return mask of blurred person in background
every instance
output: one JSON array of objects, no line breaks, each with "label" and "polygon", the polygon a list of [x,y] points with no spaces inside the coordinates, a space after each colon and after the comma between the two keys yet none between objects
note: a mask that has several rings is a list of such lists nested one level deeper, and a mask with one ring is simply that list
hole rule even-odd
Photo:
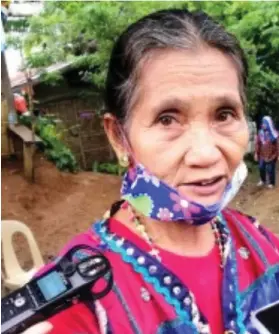
[{"label": "blurred person in background", "polygon": [[264,116],[262,120],[261,127],[258,134],[256,138],[255,153],[255,160],[258,161],[259,165],[260,180],[257,186],[262,186],[266,185],[270,189],[274,188],[276,181],[276,165],[279,155],[279,138],[278,132],[275,127],[272,118],[269,116]]}]

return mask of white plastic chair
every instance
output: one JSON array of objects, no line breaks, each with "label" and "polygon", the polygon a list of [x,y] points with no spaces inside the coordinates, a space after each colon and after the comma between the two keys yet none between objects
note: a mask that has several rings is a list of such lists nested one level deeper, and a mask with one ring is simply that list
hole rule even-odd
[{"label": "white plastic chair", "polygon": [[[14,220],[1,220],[2,229],[1,227],[2,233],[1,235],[3,263],[5,271],[5,275],[2,275],[4,286],[9,289],[12,290],[19,288],[25,284],[30,280],[40,267],[44,265],[44,263],[40,251],[33,235],[30,229],[26,225],[21,222]],[[23,270],[18,261],[13,244],[12,240],[13,236],[16,232],[22,233],[25,237],[29,246],[34,264],[33,268],[28,271]]]}]

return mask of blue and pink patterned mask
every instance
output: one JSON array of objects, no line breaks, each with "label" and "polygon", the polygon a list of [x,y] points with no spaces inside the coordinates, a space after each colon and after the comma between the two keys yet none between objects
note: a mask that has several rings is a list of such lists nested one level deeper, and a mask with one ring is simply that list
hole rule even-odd
[{"label": "blue and pink patterned mask", "polygon": [[122,198],[128,202],[140,213],[155,220],[164,221],[179,221],[195,225],[201,225],[209,222],[220,213],[223,208],[231,201],[239,190],[247,175],[247,168],[243,161],[237,169],[232,179],[227,185],[220,201],[212,205],[205,206],[180,195],[176,189],[171,187],[146,170],[143,165],[137,164],[129,169],[124,176],[121,190]]}]

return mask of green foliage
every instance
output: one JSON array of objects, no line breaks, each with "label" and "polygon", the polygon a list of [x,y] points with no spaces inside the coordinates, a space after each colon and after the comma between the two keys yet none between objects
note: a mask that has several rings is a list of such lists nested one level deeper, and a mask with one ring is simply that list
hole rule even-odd
[{"label": "green foliage", "polygon": [[119,164],[115,163],[99,163],[98,161],[94,161],[92,169],[93,172],[97,172],[111,174],[118,175],[122,175],[126,172],[126,168],[121,167]]},{"label": "green foliage", "polygon": [[74,1],[68,2],[56,1],[54,2],[45,2],[45,8],[41,15],[32,17],[29,21],[29,27],[27,36],[24,41],[24,49],[28,60],[27,64],[33,67],[44,66],[63,61],[74,60],[77,66],[87,66],[86,81],[90,80],[101,89],[103,88],[111,49],[116,38],[128,25],[144,15],[156,10],[170,7],[185,8],[192,10],[203,10],[212,16],[238,37],[248,57],[250,71],[248,97],[249,107],[249,113],[253,116],[260,112],[264,114],[270,114],[279,122],[278,102],[279,97],[279,3],[266,1],[260,2],[254,2],[224,1],[220,2],[210,1],[201,2],[197,1],[177,2],[168,1],[164,2],[156,1],[145,2],[131,1],[127,2],[115,1],[96,2]]},{"label": "green foliage", "polygon": [[28,18],[22,17],[18,17],[17,19],[13,20],[7,20],[4,26],[5,27],[5,31],[14,32],[25,32],[27,28],[28,30],[29,23],[27,19]]},{"label": "green foliage", "polygon": [[42,72],[41,75],[41,80],[46,84],[51,86],[55,86],[59,85],[60,82],[63,81],[63,77],[61,73],[57,71],[53,72]]},{"label": "green foliage", "polygon": [[[252,116],[258,113],[272,115],[277,122],[279,121],[278,103],[279,97],[279,64],[278,60],[279,56],[279,2],[226,2],[221,4],[213,2],[206,2],[201,4],[205,11],[223,23],[225,27],[239,39],[248,59],[250,73],[248,83],[248,108],[249,112]],[[222,8],[222,11],[218,11],[217,7]]]},{"label": "green foliage", "polygon": [[254,154],[250,153],[246,154],[244,159],[249,172],[249,174],[254,174],[258,173],[258,162],[256,162],[254,158]]},{"label": "green foliage", "polygon": [[[53,119],[46,117],[37,117],[35,123],[35,131],[38,136],[42,139],[43,143],[41,147],[45,155],[50,161],[54,162],[58,169],[65,171],[73,172],[77,172],[78,168],[76,159],[69,148],[64,145],[62,141],[62,132],[59,131]],[[31,128],[32,124],[31,116],[20,116],[19,119],[20,123]]]},{"label": "green foliage", "polygon": [[15,49],[20,49],[22,44],[22,40],[19,34],[8,34],[6,40],[7,45],[10,47],[11,47]]},{"label": "green foliage", "polygon": [[254,156],[255,155],[248,153],[250,154],[246,154],[244,160],[246,165],[248,169],[249,176],[249,180],[254,183],[258,182],[259,176],[259,169],[258,162],[255,161]]}]

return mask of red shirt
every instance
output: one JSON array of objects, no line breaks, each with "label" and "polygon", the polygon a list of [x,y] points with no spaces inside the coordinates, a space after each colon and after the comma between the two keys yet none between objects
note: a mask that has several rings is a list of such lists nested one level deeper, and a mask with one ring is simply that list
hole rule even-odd
[{"label": "red shirt", "polygon": [[25,98],[23,96],[16,94],[14,97],[14,104],[16,111],[17,111],[22,114],[23,113],[27,112],[28,111],[27,106],[27,104]]},{"label": "red shirt", "polygon": [[207,319],[214,334],[223,334],[221,299],[221,293],[222,271],[220,265],[220,255],[218,246],[215,246],[209,253],[208,255],[200,257],[191,257],[181,256],[165,251],[160,252],[164,263],[181,281],[185,285],[192,291],[196,299],[197,304]]}]

